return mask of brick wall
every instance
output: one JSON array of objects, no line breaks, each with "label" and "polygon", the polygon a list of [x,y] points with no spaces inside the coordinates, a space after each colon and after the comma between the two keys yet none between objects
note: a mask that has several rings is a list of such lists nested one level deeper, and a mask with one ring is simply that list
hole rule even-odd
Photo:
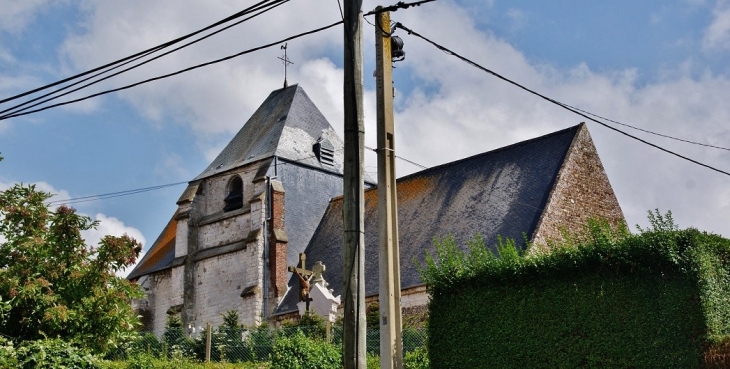
[{"label": "brick wall", "polygon": [[533,237],[536,250],[541,250],[545,248],[548,240],[561,240],[561,228],[571,232],[580,231],[582,226],[591,217],[605,218],[613,225],[625,224],[623,213],[619,205],[585,124],[581,124],[579,131],[573,141],[559,173]]},{"label": "brick wall", "polygon": [[269,232],[270,237],[269,242],[269,257],[270,277],[272,289],[272,296],[277,303],[283,297],[287,290],[288,275],[287,266],[287,249],[288,239],[285,232],[285,193],[282,185],[278,182],[272,182],[272,189],[271,194],[272,198],[271,205],[271,228]]}]

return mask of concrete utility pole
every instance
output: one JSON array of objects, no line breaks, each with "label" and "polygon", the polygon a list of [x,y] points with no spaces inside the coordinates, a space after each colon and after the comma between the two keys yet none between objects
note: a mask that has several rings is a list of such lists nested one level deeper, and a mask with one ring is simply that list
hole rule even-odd
[{"label": "concrete utility pole", "polygon": [[363,169],[364,143],[363,84],[362,61],[363,57],[362,40],[362,0],[344,0],[344,133],[345,131],[343,201],[344,209],[343,220],[344,230],[343,277],[344,290],[343,369],[366,369],[366,341],[364,259],[364,192]]},{"label": "concrete utility pole", "polygon": [[402,334],[400,296],[400,279],[396,184],[394,137],[392,66],[390,31],[390,11],[376,14],[375,40],[376,44],[377,125],[378,190],[379,246],[379,286],[380,326],[380,352],[382,369],[403,369],[402,350]]}]

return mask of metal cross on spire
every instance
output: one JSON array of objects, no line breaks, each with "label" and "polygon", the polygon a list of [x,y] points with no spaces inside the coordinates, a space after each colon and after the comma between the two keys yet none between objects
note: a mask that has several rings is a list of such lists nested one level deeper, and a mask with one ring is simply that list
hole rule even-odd
[{"label": "metal cross on spire", "polygon": [[288,87],[287,76],[287,68],[289,64],[293,64],[294,63],[290,61],[287,56],[287,43],[284,44],[286,45],[281,46],[281,49],[284,50],[284,54],[283,58],[281,57],[276,57],[281,60],[284,65],[285,69],[285,73],[284,88]]}]

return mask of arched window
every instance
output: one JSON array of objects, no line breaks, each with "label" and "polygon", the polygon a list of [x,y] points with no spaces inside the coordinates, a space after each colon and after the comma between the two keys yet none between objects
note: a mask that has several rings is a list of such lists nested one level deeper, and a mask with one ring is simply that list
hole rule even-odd
[{"label": "arched window", "polygon": [[224,212],[235,210],[243,207],[243,184],[242,180],[238,175],[234,175],[229,182],[227,187],[227,195],[224,201],[225,201]]}]

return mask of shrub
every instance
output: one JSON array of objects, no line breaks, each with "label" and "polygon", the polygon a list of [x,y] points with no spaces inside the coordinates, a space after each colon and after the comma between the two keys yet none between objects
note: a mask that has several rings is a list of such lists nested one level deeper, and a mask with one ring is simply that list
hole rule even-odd
[{"label": "shrub", "polygon": [[302,369],[337,369],[341,368],[341,357],[339,348],[322,340],[308,338],[300,330],[289,337],[280,337],[275,341],[273,349],[272,364],[273,368]]},{"label": "shrub", "polygon": [[12,368],[18,366],[17,354],[12,342],[1,336],[0,337],[0,368]]},{"label": "shrub", "polygon": [[429,359],[426,347],[420,347],[412,351],[404,353],[404,360],[403,358],[404,365],[404,369],[430,369]]},{"label": "shrub", "polygon": [[98,359],[86,351],[78,348],[60,339],[44,339],[46,340],[25,341],[18,346],[17,353],[18,367],[29,369],[62,369],[66,368],[73,369],[79,368],[88,369],[100,368],[97,364]]},{"label": "shrub", "polygon": [[650,214],[651,228],[634,235],[612,229],[604,222],[590,221],[581,235],[566,235],[564,240],[552,244],[549,252],[520,252],[512,242],[499,240],[497,256],[492,253],[478,236],[472,240],[466,252],[460,250],[450,236],[436,242],[436,257],[429,257],[422,272],[431,296],[428,349],[432,365],[441,368],[456,368],[488,365],[494,368],[528,367],[535,368],[573,367],[642,368],[667,367],[697,367],[720,361],[723,344],[730,336],[730,240],[693,229],[680,230],[674,225],[670,213],[664,216],[656,212]]},{"label": "shrub", "polygon": [[0,194],[0,293],[4,301],[0,301],[0,331],[20,341],[42,340],[46,337],[62,338],[70,342],[80,343],[99,354],[122,342],[134,333],[138,320],[129,303],[129,299],[142,297],[141,288],[114,274],[134,263],[142,245],[127,235],[120,237],[105,236],[95,248],[86,244],[80,233],[99,225],[88,217],[77,214],[73,208],[61,206],[52,211],[46,202],[52,195],[36,190],[34,185],[15,185]]}]

